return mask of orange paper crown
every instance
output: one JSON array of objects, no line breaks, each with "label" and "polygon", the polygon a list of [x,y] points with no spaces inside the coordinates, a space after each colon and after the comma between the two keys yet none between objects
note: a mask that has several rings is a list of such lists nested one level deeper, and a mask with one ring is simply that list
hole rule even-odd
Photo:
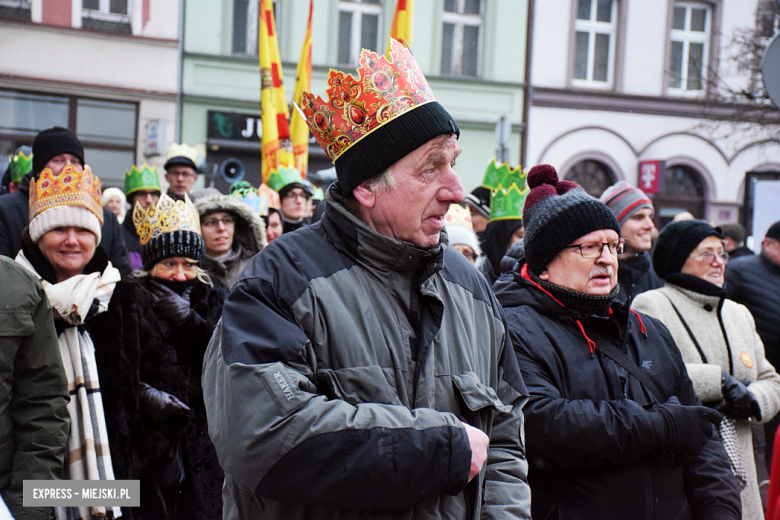
[{"label": "orange paper crown", "polygon": [[328,78],[327,101],[306,91],[303,94],[303,112],[308,125],[321,146],[333,162],[358,141],[376,129],[408,111],[435,100],[434,95],[416,61],[409,51],[399,41],[391,40],[389,58],[366,49],[362,50],[357,71],[359,76],[357,80],[351,75],[331,69]]},{"label": "orange paper crown", "polygon": [[58,175],[54,175],[49,168],[44,169],[41,173],[37,182],[32,179],[29,192],[29,209],[30,221],[44,211],[60,206],[82,206],[92,212],[103,225],[103,216],[100,180],[93,176],[90,167],[85,165],[83,171],[77,171],[73,165],[68,165]]}]

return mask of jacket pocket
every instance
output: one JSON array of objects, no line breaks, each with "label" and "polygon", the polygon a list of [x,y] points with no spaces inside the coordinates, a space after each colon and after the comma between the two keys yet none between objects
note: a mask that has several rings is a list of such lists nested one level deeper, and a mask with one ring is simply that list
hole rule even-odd
[{"label": "jacket pocket", "polygon": [[474,372],[467,372],[465,373],[451,376],[453,383],[469,411],[476,412],[485,408],[491,407],[500,412],[507,413],[512,410],[512,406],[504,404],[498,397],[494,389],[482,383]]},{"label": "jacket pocket", "polygon": [[11,312],[7,313],[0,313],[0,337],[25,337],[31,335],[35,329],[34,323],[32,317],[29,313],[17,312]]},{"label": "jacket pocket", "polygon": [[339,399],[354,405],[367,402],[394,405],[403,405],[397,394],[397,390],[388,382],[382,368],[378,366],[366,366],[364,367],[353,367],[334,370],[330,369],[319,370],[316,375],[316,382],[318,391],[330,399]]}]

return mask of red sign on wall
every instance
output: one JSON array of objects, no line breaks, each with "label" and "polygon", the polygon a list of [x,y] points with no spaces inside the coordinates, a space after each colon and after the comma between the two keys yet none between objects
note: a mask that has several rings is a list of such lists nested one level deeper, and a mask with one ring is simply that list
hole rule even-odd
[{"label": "red sign on wall", "polygon": [[639,163],[638,187],[646,194],[656,194],[659,190],[660,181],[663,171],[664,165],[664,161],[656,160],[651,161],[643,161]]}]

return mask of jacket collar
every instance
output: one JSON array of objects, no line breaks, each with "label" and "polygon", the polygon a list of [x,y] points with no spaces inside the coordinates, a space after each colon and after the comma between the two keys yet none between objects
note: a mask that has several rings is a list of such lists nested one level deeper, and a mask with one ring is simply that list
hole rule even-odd
[{"label": "jacket collar", "polygon": [[[321,222],[323,227],[336,246],[346,254],[365,266],[379,270],[387,270],[399,272],[414,271],[434,260],[443,258],[443,249],[442,242],[429,249],[421,249],[408,242],[402,241],[380,234],[350,212],[344,204],[345,199],[340,195],[338,186],[335,182],[326,193],[327,206]],[[440,270],[442,261],[438,260],[432,267],[436,270]]]}]

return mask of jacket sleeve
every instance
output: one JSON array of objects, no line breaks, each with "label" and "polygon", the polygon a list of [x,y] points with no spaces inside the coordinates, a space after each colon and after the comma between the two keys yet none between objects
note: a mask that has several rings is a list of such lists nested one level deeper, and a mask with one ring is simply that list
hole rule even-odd
[{"label": "jacket sleeve", "polygon": [[501,375],[497,395],[504,404],[511,404],[512,408],[509,413],[497,413],[493,421],[486,467],[482,514],[482,519],[531,519],[531,492],[527,481],[528,467],[525,455],[522,408],[528,397],[516,360],[512,346],[506,333],[501,361]]},{"label": "jacket sleeve", "polygon": [[49,518],[49,508],[23,508],[22,503],[23,480],[60,480],[65,455],[70,423],[67,408],[69,400],[68,385],[59,350],[51,306],[40,284],[35,282],[38,300],[33,314],[19,315],[17,322],[30,324],[28,334],[22,337],[13,364],[13,388],[11,394],[10,412],[13,425],[13,440],[14,450],[10,484],[2,496],[16,519]]},{"label": "jacket sleeve", "polygon": [[[730,462],[717,433],[717,428],[698,456],[687,456],[682,458],[684,468],[685,490],[690,502],[694,519],[735,520],[742,517],[742,512],[740,490],[730,468]],[[660,321],[654,321],[666,347],[679,374],[674,394],[683,405],[701,405],[685,367],[680,351],[668,329]]]},{"label": "jacket sleeve", "polygon": [[661,452],[662,440],[661,436],[663,420],[659,414],[646,410],[637,402],[627,399],[595,401],[587,399],[569,399],[563,396],[559,390],[563,383],[555,381],[553,363],[547,355],[554,350],[542,334],[534,335],[535,342],[531,343],[518,333],[517,329],[510,326],[510,335],[521,371],[530,396],[529,401],[525,408],[525,420],[527,445],[531,447],[528,457],[543,465],[546,471],[591,471],[613,466],[627,465],[652,453]]},{"label": "jacket sleeve", "polygon": [[[309,341],[293,315],[291,305],[280,297],[272,282],[259,278],[244,278],[233,287],[225,303],[222,320],[215,331],[204,360],[203,388],[210,433],[222,467],[242,493],[293,504],[320,505],[326,504],[366,512],[404,510],[441,494],[457,494],[466,486],[472,453],[463,424],[452,414],[425,408],[411,410],[401,405],[373,403],[353,403],[319,394],[314,378],[317,361]],[[276,283],[295,283],[287,278]]]},{"label": "jacket sleeve", "polygon": [[744,314],[752,332],[752,341],[757,373],[757,379],[748,385],[748,390],[755,396],[759,403],[762,415],[761,423],[766,423],[773,419],[780,409],[780,377],[773,366],[766,359],[764,345],[756,331],[754,319],[747,308],[740,305],[740,309]]}]

